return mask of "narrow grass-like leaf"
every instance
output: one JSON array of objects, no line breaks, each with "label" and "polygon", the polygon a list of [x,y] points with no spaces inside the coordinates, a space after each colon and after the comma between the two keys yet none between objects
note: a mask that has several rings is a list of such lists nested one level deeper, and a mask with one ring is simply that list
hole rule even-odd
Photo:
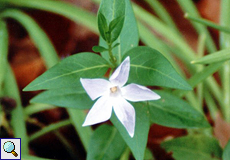
[{"label": "narrow grass-like leaf", "polygon": [[99,127],[95,130],[95,131],[91,138],[89,146],[89,151],[87,155],[87,160],[115,160],[119,159],[119,158],[125,149],[125,143],[120,134],[115,127],[107,125],[103,125]]},{"label": "narrow grass-like leaf", "polygon": [[221,149],[217,140],[213,138],[207,136],[201,135],[193,135],[195,136],[190,136],[182,137],[167,141],[162,143],[161,146],[168,152],[173,152],[172,156],[177,160],[196,160],[194,159],[201,160],[220,160],[222,153],[222,149]]},{"label": "narrow grass-like leaf", "polygon": [[73,108],[78,109],[90,109],[93,105],[94,102],[92,101],[83,89],[82,86],[80,86],[76,88],[72,87],[73,88],[64,88],[56,89],[45,91],[42,93],[41,93],[35,97],[29,102],[33,103],[42,103],[49,104],[61,107]]},{"label": "narrow grass-like leaf", "polygon": [[156,101],[149,101],[149,106],[150,118],[151,122],[170,127],[175,128],[193,128],[206,127],[210,127],[209,123],[208,123],[203,114],[195,109],[191,106],[185,101],[175,96],[171,94],[173,93],[169,93],[162,91],[157,91],[157,92],[161,97],[161,99]]},{"label": "narrow grass-like leaf", "polygon": [[220,62],[229,60],[230,58],[230,50],[229,48],[227,49],[221,50],[216,52],[203,57],[197,60],[192,61],[191,63],[196,64],[208,64]]},{"label": "narrow grass-like leaf", "polygon": [[36,79],[25,88],[24,87],[24,91],[28,91],[46,89],[68,88],[73,87],[79,87],[80,85],[80,78],[98,78],[103,76],[109,67],[109,66],[105,60],[98,55],[92,53],[84,52],[86,53],[81,53],[68,57],[47,71],[39,77]]},{"label": "narrow grass-like leaf", "polygon": [[136,117],[136,123],[134,136],[132,139],[124,127],[121,123],[117,118],[115,114],[113,114],[111,120],[112,122],[119,131],[121,135],[131,150],[136,160],[143,160],[146,147],[147,143],[149,128],[149,113],[145,104],[143,103],[134,103],[133,106],[135,107]]},{"label": "narrow grass-like leaf", "polygon": [[[211,35],[207,29],[207,27],[199,24],[192,21],[192,24],[199,34],[205,34],[207,38],[206,43],[207,48],[211,53],[217,51],[216,46],[213,39],[212,39]],[[199,13],[193,1],[181,0],[177,0],[177,1],[183,10],[191,15],[196,17],[200,17]]]},{"label": "narrow grass-like leaf", "polygon": [[230,139],[224,149],[223,154],[222,156],[223,160],[229,160],[230,158]]},{"label": "narrow grass-like leaf", "polygon": [[185,19],[186,18],[195,22],[197,22],[201,24],[205,25],[209,27],[211,27],[218,30],[226,33],[230,33],[230,28],[228,27],[221,26],[216,24],[211,21],[204,19],[195,17],[190,15],[191,14],[186,13],[185,15]]},{"label": "narrow grass-like leaf", "polygon": [[[8,35],[7,28],[6,24],[2,21],[0,19],[0,90],[2,90],[2,85],[5,78],[5,74],[7,66],[7,62],[8,46]],[[1,92],[0,94],[1,96]]]},{"label": "narrow grass-like leaf", "polygon": [[18,10],[11,9],[4,12],[0,15],[1,16],[5,18],[10,18],[14,19],[23,25],[34,42],[38,49],[40,53],[44,59],[47,67],[49,68],[56,64],[57,60],[58,62],[58,57],[56,52],[51,42],[46,34],[38,25],[33,19],[24,13]]},{"label": "narrow grass-like leaf", "polygon": [[92,136],[93,132],[91,127],[82,127],[82,125],[84,121],[86,116],[86,112],[85,112],[81,110],[70,108],[67,109],[69,116],[70,114],[70,119],[72,122],[75,128],[75,129],[79,136],[86,151],[88,151],[89,147],[90,137]]},{"label": "narrow grass-like leaf", "polygon": [[[120,35],[114,43],[120,43],[120,45],[112,50],[113,53],[117,60],[117,64],[120,64],[122,60],[123,55],[129,50],[134,47],[137,46],[139,41],[138,32],[136,21],[132,8],[130,1],[131,0],[109,0],[111,1],[106,0],[102,1],[102,2],[99,10],[104,13],[109,21],[110,22],[116,18],[124,16],[125,18],[122,30],[121,31]],[[109,55],[107,51],[101,53],[103,57],[109,61]],[[107,45],[105,41],[104,42],[102,38],[100,38],[100,45],[107,47]]]},{"label": "narrow grass-like leaf", "polygon": [[129,51],[125,54],[125,57],[130,56],[130,64],[131,62],[129,81],[131,83],[135,83],[143,85],[149,85],[153,86],[154,85],[180,89],[187,90],[191,90],[191,88],[189,84],[177,73],[170,63],[162,54],[155,50],[151,48],[147,47],[136,47]]},{"label": "narrow grass-like leaf", "polygon": [[6,5],[9,5],[15,7],[19,7],[37,9],[55,13],[66,17],[83,25],[92,30],[93,32],[98,33],[96,18],[96,15],[85,10],[81,8],[65,2],[53,0],[46,0],[40,1],[32,0],[0,0],[6,3]]},{"label": "narrow grass-like leaf", "polygon": [[7,64],[6,73],[5,77],[4,86],[3,90],[5,95],[15,99],[15,100],[17,104],[16,108],[11,112],[11,125],[14,133],[14,137],[17,138],[21,138],[21,154],[29,154],[29,148],[27,132],[26,128],[26,124],[24,118],[25,117],[23,109],[17,84],[15,80],[15,78],[11,69],[8,63]]}]

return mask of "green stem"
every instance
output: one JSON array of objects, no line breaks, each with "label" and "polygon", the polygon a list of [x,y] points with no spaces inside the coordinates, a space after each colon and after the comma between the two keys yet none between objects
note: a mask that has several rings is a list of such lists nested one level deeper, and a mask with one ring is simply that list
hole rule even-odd
[{"label": "green stem", "polygon": [[48,125],[50,126],[45,127],[39,131],[35,133],[29,137],[29,141],[32,141],[52,131],[59,129],[59,128],[67,126],[67,125],[71,125],[71,121],[69,120],[65,120],[54,124]]},{"label": "green stem", "polygon": [[[230,83],[230,62],[228,61],[224,63],[223,70],[222,80],[223,92],[223,107],[224,111],[223,114],[225,118],[229,123],[230,121]],[[229,16],[230,18],[230,1],[228,0],[222,0],[221,3],[221,19],[220,19],[222,27],[223,26],[230,26],[230,21]],[[222,49],[230,48],[230,35],[225,33],[221,32],[220,37],[220,45]]]},{"label": "green stem", "polygon": [[116,66],[116,61],[117,61],[115,57],[113,55],[112,51],[113,47],[112,49],[112,44],[107,42],[108,47],[108,51],[110,58],[111,64],[112,62],[114,69]]}]

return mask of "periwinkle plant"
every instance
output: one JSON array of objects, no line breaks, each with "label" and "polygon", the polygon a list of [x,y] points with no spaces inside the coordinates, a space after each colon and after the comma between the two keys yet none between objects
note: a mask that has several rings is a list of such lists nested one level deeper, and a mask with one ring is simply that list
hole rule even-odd
[{"label": "periwinkle plant", "polygon": [[[177,89],[182,90],[192,90],[191,86],[181,77],[166,58],[159,52],[149,47],[138,46],[139,37],[138,37],[136,21],[129,0],[102,0],[98,14],[98,27],[100,34],[100,41],[99,45],[93,47],[93,51],[101,53],[99,55],[87,52],[80,53],[70,56],[60,62],[46,72],[31,83],[24,89],[25,91],[40,90],[46,90],[30,102],[53,104],[62,107],[78,109],[90,109],[90,110],[83,125],[86,126],[103,122],[110,119],[114,126],[103,125],[96,129],[93,134],[90,141],[93,145],[89,145],[87,159],[97,159],[98,155],[105,154],[102,148],[107,146],[93,144],[95,141],[103,143],[108,135],[112,134],[111,147],[108,152],[115,153],[108,159],[115,159],[123,153],[125,148],[114,144],[118,142],[123,146],[127,144],[136,159],[143,159],[146,147],[150,125],[156,123],[165,126],[177,128],[205,128],[210,127],[203,114],[195,109],[182,99],[172,94],[173,90]],[[153,91],[143,86],[157,86],[162,89]],[[110,76],[109,81],[103,76],[110,69]],[[94,105],[92,100],[97,100]]]}]

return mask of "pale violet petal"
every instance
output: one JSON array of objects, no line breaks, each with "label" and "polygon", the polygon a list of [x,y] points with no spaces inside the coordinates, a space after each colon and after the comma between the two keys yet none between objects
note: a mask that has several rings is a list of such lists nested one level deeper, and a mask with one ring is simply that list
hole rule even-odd
[{"label": "pale violet petal", "polygon": [[129,84],[129,85],[122,87],[121,90],[122,96],[126,99],[133,102],[143,101],[152,100],[157,100],[161,98],[158,94],[143,86],[135,84]]},{"label": "pale violet petal", "polygon": [[110,86],[111,86],[109,81],[104,79],[88,79],[80,78],[80,81],[83,87],[92,100],[94,100],[99,97],[107,93],[108,91],[109,93]]},{"label": "pale violet petal", "polygon": [[132,105],[123,98],[119,98],[113,105],[113,108],[116,115],[119,120],[123,125],[126,129],[130,136],[131,137],[135,136],[134,135],[135,127],[135,110]]},{"label": "pale violet petal", "polygon": [[121,87],[122,86],[128,81],[129,74],[130,68],[130,59],[131,58],[127,57],[114,72],[111,76],[109,80],[114,84]]},{"label": "pale violet petal", "polygon": [[108,96],[103,96],[99,98],[90,110],[86,117],[85,121],[82,126],[86,126],[95,124],[100,123],[106,121],[111,117],[112,109],[112,105],[110,99],[109,100]]}]

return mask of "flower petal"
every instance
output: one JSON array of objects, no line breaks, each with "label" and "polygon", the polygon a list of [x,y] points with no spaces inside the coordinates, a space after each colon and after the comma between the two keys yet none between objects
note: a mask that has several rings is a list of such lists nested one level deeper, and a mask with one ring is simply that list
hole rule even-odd
[{"label": "flower petal", "polygon": [[119,98],[119,100],[115,101],[117,102],[113,104],[114,111],[116,115],[119,120],[123,125],[126,129],[131,137],[135,136],[134,135],[135,125],[135,111],[132,105],[124,99],[123,98]]},{"label": "flower petal", "polygon": [[150,100],[157,100],[161,98],[159,95],[147,88],[143,86],[135,84],[130,84],[126,86],[121,88],[122,96],[126,99],[133,102],[143,101]]},{"label": "flower petal", "polygon": [[95,124],[103,122],[107,120],[111,117],[112,109],[112,105],[110,99],[109,100],[108,96],[101,96],[103,97],[99,98],[90,110],[87,116],[83,125],[81,126],[86,126]]},{"label": "flower petal", "polygon": [[86,79],[80,78],[80,81],[85,90],[92,100],[94,100],[99,97],[103,95],[107,92],[109,93],[110,83],[110,82],[104,79]]},{"label": "flower petal", "polygon": [[109,80],[114,84],[120,86],[120,87],[124,85],[127,82],[129,74],[130,68],[130,59],[131,58],[127,57],[114,72],[111,76]]}]

